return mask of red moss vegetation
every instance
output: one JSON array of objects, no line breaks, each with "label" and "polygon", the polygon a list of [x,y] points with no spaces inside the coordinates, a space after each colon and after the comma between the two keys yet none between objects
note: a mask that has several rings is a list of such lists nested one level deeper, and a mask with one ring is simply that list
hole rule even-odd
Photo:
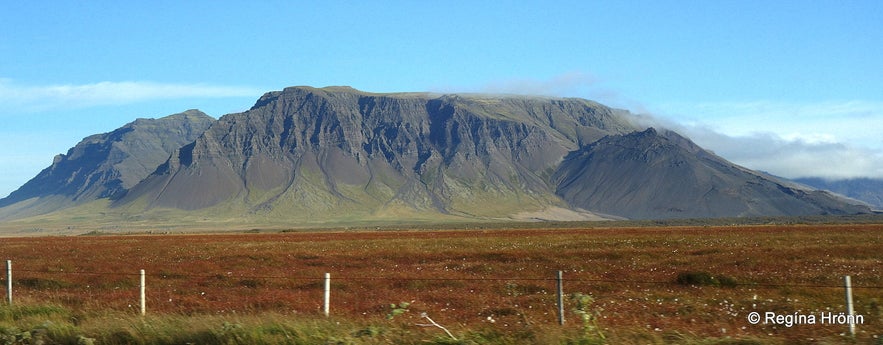
[{"label": "red moss vegetation", "polygon": [[[862,337],[871,337],[883,328],[883,225],[816,225],[810,226],[771,226],[525,230],[318,232],[264,234],[105,236],[77,237],[14,238],[0,239],[0,253],[14,263],[15,298],[24,302],[63,304],[85,313],[107,310],[138,310],[138,269],[147,270],[148,313],[206,314],[253,314],[265,312],[321,316],[324,272],[332,273],[331,313],[334,317],[383,319],[390,311],[390,303],[409,302],[409,310],[395,320],[419,324],[421,311],[452,329],[491,327],[507,333],[556,324],[555,271],[564,270],[565,293],[579,292],[592,295],[600,329],[607,333],[634,332],[686,333],[705,336],[771,336],[798,340],[845,333],[845,325],[752,325],[745,320],[749,311],[811,314],[845,311],[841,277],[851,274],[855,289],[856,313],[864,316],[865,324],[857,327]],[[567,312],[568,327],[581,327],[574,313]]]}]

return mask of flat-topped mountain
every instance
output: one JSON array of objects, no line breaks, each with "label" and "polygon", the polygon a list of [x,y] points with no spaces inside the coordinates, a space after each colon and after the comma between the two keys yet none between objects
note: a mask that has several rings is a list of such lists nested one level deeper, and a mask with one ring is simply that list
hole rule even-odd
[{"label": "flat-topped mountain", "polygon": [[370,217],[386,214],[429,214],[468,217],[506,217],[517,212],[566,205],[549,187],[548,178],[567,153],[610,134],[628,133],[635,129],[624,112],[581,99],[558,99],[469,95],[395,94],[371,94],[344,87],[319,89],[295,87],[265,94],[248,112],[223,116],[198,139],[177,151],[171,159],[114,205],[123,206],[138,200],[149,209],[166,207],[190,210],[218,207],[297,218]]},{"label": "flat-topped mountain", "polygon": [[[347,87],[293,87],[264,94],[249,111],[225,115],[167,141],[155,136],[137,155],[127,143],[126,156],[140,168],[121,168],[118,151],[104,149],[86,159],[72,159],[87,146],[88,138],[59,160],[30,183],[3,201],[22,210],[22,196],[65,195],[68,199],[111,198],[108,210],[140,219],[167,214],[195,214],[204,219],[245,219],[251,222],[353,222],[394,220],[441,221],[476,219],[569,219],[630,218],[641,219],[862,213],[870,209],[834,195],[805,188],[735,165],[702,149],[688,139],[666,130],[648,129],[635,124],[632,114],[583,99],[467,94],[396,93],[380,94],[363,92]],[[107,148],[111,137],[134,131],[125,127],[94,140]]]}]

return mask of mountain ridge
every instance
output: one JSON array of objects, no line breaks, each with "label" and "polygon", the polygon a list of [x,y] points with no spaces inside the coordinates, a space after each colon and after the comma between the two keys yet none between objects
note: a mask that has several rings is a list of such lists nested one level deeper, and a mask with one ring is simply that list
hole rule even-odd
[{"label": "mountain ridge", "polygon": [[[798,188],[726,161],[674,132],[640,126],[632,114],[584,99],[480,94],[439,94],[424,92],[372,93],[341,86],[320,88],[302,86],[264,93],[248,111],[224,115],[185,142],[176,141],[159,150],[166,157],[137,182],[99,195],[110,200],[106,210],[125,219],[147,219],[181,213],[202,219],[242,219],[299,222],[360,222],[420,219],[432,221],[538,219],[546,220],[760,216],[863,213],[869,210],[821,192]],[[5,208],[27,208],[26,204],[19,203]]]},{"label": "mountain ridge", "polygon": [[[553,178],[558,182],[559,193],[572,205],[601,212],[613,213],[632,219],[661,218],[737,217],[859,213],[869,211],[865,207],[858,205],[846,207],[841,200],[825,192],[809,190],[778,181],[727,161],[702,148],[674,132],[650,128],[645,131],[606,137],[569,155]],[[612,169],[611,165],[618,165],[621,169]]]},{"label": "mountain ridge", "polygon": [[[522,192],[514,184],[523,184],[536,193],[524,197],[536,200],[536,208],[549,203],[548,196],[537,195],[546,187],[543,179],[533,172],[553,169],[558,160],[581,142],[592,141],[611,131],[624,132],[634,128],[613,115],[614,110],[584,101],[544,101],[540,104],[526,98],[494,98],[458,95],[433,95],[425,93],[373,94],[338,88],[324,89],[295,87],[263,95],[248,112],[224,116],[190,147],[183,148],[167,165],[172,169],[185,167],[184,171],[164,171],[162,176],[179,178],[164,182],[148,181],[173,186],[165,189],[135,188],[133,194],[151,194],[148,207],[202,208],[233,198],[257,211],[284,196],[280,192],[262,201],[248,200],[254,190],[279,189],[283,191],[318,190],[329,208],[352,202],[382,205],[401,204],[416,210],[471,216],[468,205],[492,194],[505,195]],[[174,194],[161,191],[182,191],[183,185],[203,184],[196,190],[211,190],[218,193],[187,199],[198,193]],[[474,193],[467,185],[483,183],[479,176],[488,178],[485,193]],[[224,144],[216,138],[237,137],[235,148],[220,149]],[[227,191],[208,188],[220,184],[231,187]],[[594,130],[581,125],[591,120],[598,126]],[[116,205],[123,205],[137,197],[128,196]],[[198,180],[187,180],[187,175],[204,177]],[[216,167],[205,173],[200,168],[208,166]],[[221,182],[209,182],[206,173]],[[296,200],[310,197],[287,195]],[[280,172],[269,176],[259,172]],[[467,198],[451,198],[454,193]],[[322,176],[311,181],[310,175]],[[287,170],[292,165],[298,172]],[[470,197],[472,201],[459,205]],[[250,140],[257,137],[263,142]]]},{"label": "mountain ridge", "polygon": [[837,179],[812,178],[807,177],[794,179],[795,182],[801,183],[815,188],[827,190],[836,193],[865,202],[872,206],[878,210],[883,210],[883,179],[879,178],[859,178]]},{"label": "mountain ridge", "polygon": [[[137,119],[111,132],[88,136],[64,154],[57,155],[50,166],[5,198],[0,199],[0,211],[4,207],[34,199],[28,203],[28,210],[21,209],[22,215],[44,213],[94,200],[119,196],[154,171],[157,165],[167,159],[169,154],[181,145],[192,140],[215,120],[195,108],[181,113],[169,115],[158,119]],[[1,219],[5,212],[0,212]]]}]

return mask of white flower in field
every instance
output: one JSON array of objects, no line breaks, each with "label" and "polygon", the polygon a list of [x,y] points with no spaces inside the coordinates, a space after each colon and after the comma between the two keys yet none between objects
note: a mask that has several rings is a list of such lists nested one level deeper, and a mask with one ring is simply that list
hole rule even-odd
[{"label": "white flower in field", "polygon": [[495,323],[496,321],[492,316],[488,316],[487,318],[487,322],[488,321],[491,323]]}]

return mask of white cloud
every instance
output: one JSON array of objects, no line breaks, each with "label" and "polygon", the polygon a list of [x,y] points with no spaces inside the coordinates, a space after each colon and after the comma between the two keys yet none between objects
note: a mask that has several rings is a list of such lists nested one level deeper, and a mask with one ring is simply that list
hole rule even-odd
[{"label": "white cloud", "polygon": [[883,154],[881,150],[830,141],[810,141],[802,139],[790,139],[781,137],[773,133],[759,133],[743,136],[728,136],[703,127],[691,127],[685,129],[687,135],[698,144],[733,162],[753,169],[766,171],[786,178],[819,177],[834,179],[865,177],[883,178]]},{"label": "white cloud", "polygon": [[883,103],[859,101],[843,102],[821,102],[804,104],[777,102],[712,103],[693,105],[666,105],[663,118],[658,116],[650,119],[688,136],[698,144],[737,164],[789,178],[808,177],[820,177],[834,179],[865,177],[883,178],[883,137],[879,134],[883,126]]},{"label": "white cloud", "polygon": [[660,106],[660,113],[672,118],[677,118],[679,123],[708,126],[719,132],[733,136],[749,136],[759,133],[772,133],[792,141],[799,140],[809,143],[848,143],[849,145],[883,149],[883,138],[880,134],[880,130],[883,126],[883,102],[858,101],[798,103],[763,101],[755,102],[729,102],[694,104],[668,104]]},{"label": "white cloud", "polygon": [[254,88],[203,84],[181,84],[131,81],[111,82],[107,81],[89,84],[73,85],[69,84],[59,85],[23,85],[8,79],[0,79],[0,112],[28,112],[67,108],[79,108],[104,105],[119,105],[154,100],[192,98],[257,97],[263,92]]}]

